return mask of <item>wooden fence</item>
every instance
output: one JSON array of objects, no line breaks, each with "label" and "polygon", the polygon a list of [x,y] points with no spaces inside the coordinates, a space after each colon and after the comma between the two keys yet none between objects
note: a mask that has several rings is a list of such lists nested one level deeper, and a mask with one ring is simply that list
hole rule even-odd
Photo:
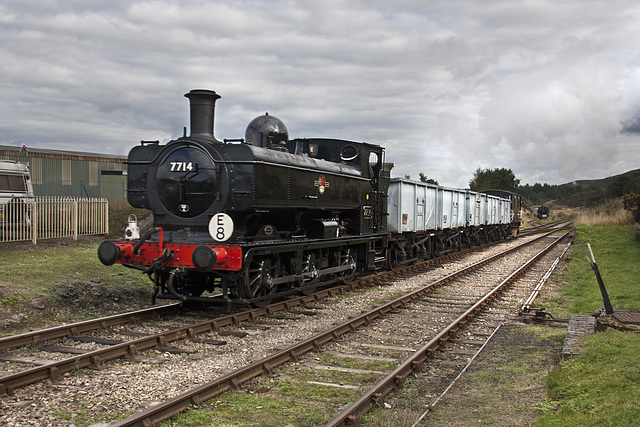
[{"label": "wooden fence", "polygon": [[19,241],[32,241],[35,245],[38,239],[65,238],[72,238],[76,241],[79,235],[99,235],[108,233],[108,199],[88,198],[48,197],[37,197],[33,200],[13,200],[0,207],[0,242]]}]

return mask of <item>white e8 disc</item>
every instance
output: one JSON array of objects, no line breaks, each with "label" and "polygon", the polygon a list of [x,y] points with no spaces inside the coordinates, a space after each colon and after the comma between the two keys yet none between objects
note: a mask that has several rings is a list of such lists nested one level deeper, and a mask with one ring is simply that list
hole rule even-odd
[{"label": "white e8 disc", "polygon": [[209,232],[212,237],[215,241],[222,242],[228,240],[231,236],[234,230],[234,224],[232,218],[228,215],[224,213],[219,213],[214,215],[211,219],[209,223]]}]

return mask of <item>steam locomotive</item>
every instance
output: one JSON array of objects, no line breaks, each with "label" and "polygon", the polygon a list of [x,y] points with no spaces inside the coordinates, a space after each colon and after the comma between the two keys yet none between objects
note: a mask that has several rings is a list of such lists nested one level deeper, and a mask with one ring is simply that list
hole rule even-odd
[{"label": "steam locomotive", "polygon": [[[128,157],[128,201],[134,207],[152,210],[154,226],[140,237],[136,223],[127,228],[125,239],[102,242],[98,250],[99,259],[107,266],[117,263],[146,272],[154,283],[153,300],[160,298],[218,303],[239,303],[265,306],[274,298],[296,293],[310,294],[319,286],[329,286],[348,281],[379,268],[406,264],[485,241],[504,238],[511,232],[510,200],[495,196],[389,178],[392,165],[384,163],[384,148],[374,144],[326,138],[290,139],[285,124],[269,113],[256,118],[247,127],[244,138],[219,141],[213,135],[215,103],[221,97],[211,90],[193,90],[185,95],[190,101],[191,133],[163,145],[156,141],[143,141],[131,150]],[[407,190],[416,201],[404,203]]]},{"label": "steam locomotive", "polygon": [[536,215],[538,219],[547,219],[549,216],[550,211],[549,207],[545,206],[539,206],[537,210],[537,215]]}]

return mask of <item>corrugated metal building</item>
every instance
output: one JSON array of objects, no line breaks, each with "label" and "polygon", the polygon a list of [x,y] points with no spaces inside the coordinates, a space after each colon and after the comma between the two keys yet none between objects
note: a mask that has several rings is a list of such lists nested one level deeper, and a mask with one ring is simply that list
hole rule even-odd
[{"label": "corrugated metal building", "polygon": [[0,145],[0,159],[15,160],[29,164],[34,192],[35,196],[54,196],[104,198],[111,200],[115,199],[126,198],[126,156],[117,156],[113,155],[34,148],[29,148],[26,152],[19,147]]}]

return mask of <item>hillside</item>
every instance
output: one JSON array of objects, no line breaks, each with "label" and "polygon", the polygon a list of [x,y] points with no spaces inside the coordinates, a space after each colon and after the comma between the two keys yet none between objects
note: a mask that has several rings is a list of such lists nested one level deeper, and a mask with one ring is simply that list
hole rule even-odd
[{"label": "hillside", "polygon": [[628,193],[640,194],[640,168],[625,173],[604,178],[589,180],[579,180],[559,185],[539,184],[520,186],[518,192],[532,205],[541,205],[551,202],[570,207],[591,207],[599,205],[608,199],[619,198]]},{"label": "hillside", "polygon": [[600,179],[584,180],[579,180],[564,184],[562,185],[574,185],[580,187],[588,187],[594,185],[607,185],[613,181],[614,179],[618,179],[626,177],[632,178],[636,175],[640,173],[640,168],[635,170],[629,171],[625,173],[604,178]]}]

